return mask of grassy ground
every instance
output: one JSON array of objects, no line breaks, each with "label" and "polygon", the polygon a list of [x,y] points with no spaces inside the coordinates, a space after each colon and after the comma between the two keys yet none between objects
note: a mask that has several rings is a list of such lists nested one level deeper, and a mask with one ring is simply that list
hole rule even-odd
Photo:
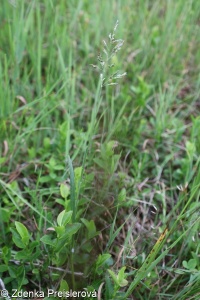
[{"label": "grassy ground", "polygon": [[[0,8],[0,198],[0,279],[1,289],[5,287],[11,295],[12,289],[27,291],[44,291],[47,300],[47,289],[81,291],[85,288],[94,293],[84,299],[94,299],[96,290],[96,299],[175,299],[179,300],[200,299],[199,193],[200,179],[199,159],[200,147],[200,67],[200,5],[198,0],[183,1],[149,0],[140,1],[124,0],[99,1],[29,0],[10,1],[4,0]],[[119,23],[115,29],[117,19]]]}]

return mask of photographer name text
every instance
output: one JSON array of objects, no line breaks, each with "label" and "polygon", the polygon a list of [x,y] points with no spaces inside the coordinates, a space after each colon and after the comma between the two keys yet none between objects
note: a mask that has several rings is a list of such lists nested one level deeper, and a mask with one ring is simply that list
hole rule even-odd
[{"label": "photographer name text", "polygon": [[[45,297],[72,298],[70,297],[79,298],[83,298],[88,297],[97,298],[97,293],[95,290],[91,291],[86,290],[80,291],[74,291],[70,289],[69,291],[64,291],[66,290],[60,291],[56,291],[52,289],[47,289],[47,292],[34,290],[32,291],[26,291],[14,289],[12,289],[11,296],[13,298],[23,298],[21,299],[27,298],[31,299],[32,298],[41,298],[41,299]],[[1,296],[3,297],[7,297],[9,294],[7,290],[1,290]]]}]

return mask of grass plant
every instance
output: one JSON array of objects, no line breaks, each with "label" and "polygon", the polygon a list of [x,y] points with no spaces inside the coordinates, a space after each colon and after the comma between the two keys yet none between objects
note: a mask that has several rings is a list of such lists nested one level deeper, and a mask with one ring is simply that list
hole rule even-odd
[{"label": "grass plant", "polygon": [[200,298],[200,245],[199,241],[200,219],[199,215],[200,177],[200,139],[199,94],[200,88],[199,48],[200,42],[200,6],[197,0],[157,1],[107,0],[99,1],[7,0],[2,2],[0,9],[0,210],[0,289],[8,290],[8,295],[1,294],[1,299],[13,299],[12,290],[44,292],[44,299],[66,299],[66,294],[48,296],[47,289],[59,292],[81,291],[80,299],[131,299],[186,300]]}]

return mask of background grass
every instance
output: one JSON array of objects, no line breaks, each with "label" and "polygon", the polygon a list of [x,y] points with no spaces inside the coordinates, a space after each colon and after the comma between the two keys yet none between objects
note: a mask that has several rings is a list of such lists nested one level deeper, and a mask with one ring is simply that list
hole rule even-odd
[{"label": "background grass", "polygon": [[[99,290],[99,299],[134,299],[198,299],[200,294],[199,247],[199,184],[200,120],[199,115],[200,63],[200,5],[198,0],[182,1],[133,1],[129,0],[117,1],[58,1],[48,0],[20,1],[3,1],[0,10],[0,144],[1,205],[0,210],[1,277],[9,292],[13,288],[34,289],[63,288],[63,284],[68,284],[69,288]],[[112,57],[113,71],[127,72],[117,86],[100,87],[98,70],[90,65],[96,65],[99,52],[103,55],[103,42],[113,30],[116,20],[120,21],[114,37],[125,40],[124,45],[118,54]],[[16,232],[16,221],[21,222],[28,230],[31,244],[19,247],[20,232]],[[64,238],[59,227],[66,226],[68,216],[57,218],[62,209],[74,211]],[[156,242],[167,225],[168,232],[163,242],[157,249]],[[148,256],[152,248],[157,252],[149,261]],[[126,265],[126,271],[115,278]],[[121,275],[124,280],[123,284],[119,279]],[[19,251],[26,251],[27,256]]]}]

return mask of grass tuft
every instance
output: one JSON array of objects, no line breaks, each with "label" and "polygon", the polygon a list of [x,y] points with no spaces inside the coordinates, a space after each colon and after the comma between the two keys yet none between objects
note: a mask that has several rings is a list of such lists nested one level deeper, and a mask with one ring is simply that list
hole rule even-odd
[{"label": "grass tuft", "polygon": [[[48,299],[47,289],[54,290],[54,298],[60,298],[57,293],[62,292],[61,298],[66,299],[68,292],[80,292],[79,298],[92,299],[198,299],[200,294],[199,243],[199,190],[200,175],[199,160],[200,146],[199,89],[200,85],[199,68],[200,54],[199,50],[200,34],[198,1],[134,1],[129,0],[109,1],[36,1],[3,1],[0,10],[0,226],[0,287],[7,290],[10,298],[13,288],[26,292],[37,290],[43,293],[42,298]],[[37,294],[28,298],[38,298]]]}]

